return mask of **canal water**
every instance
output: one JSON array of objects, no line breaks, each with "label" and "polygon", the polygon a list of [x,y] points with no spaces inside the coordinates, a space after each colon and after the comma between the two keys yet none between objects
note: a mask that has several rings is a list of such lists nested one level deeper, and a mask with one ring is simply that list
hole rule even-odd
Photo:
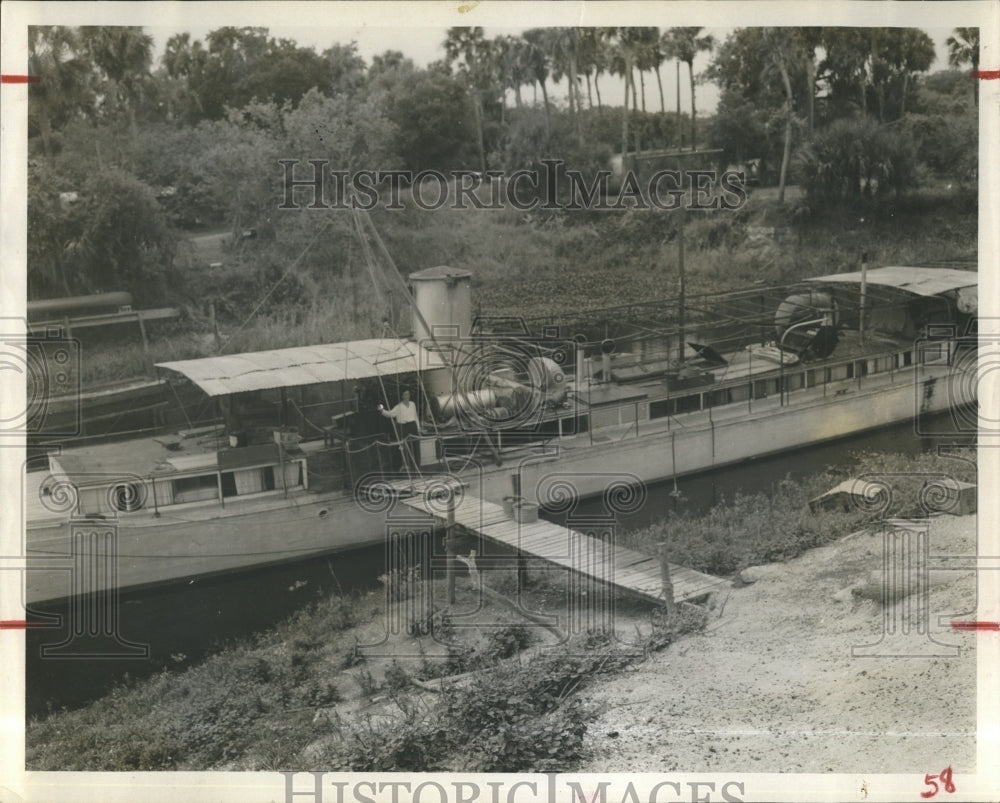
[{"label": "canal water", "polygon": [[[384,549],[376,547],[240,574],[179,583],[151,590],[121,594],[117,627],[123,641],[146,647],[147,657],[41,656],[44,648],[66,640],[68,630],[64,627],[29,629],[26,634],[26,708],[29,716],[60,708],[76,706],[107,693],[116,683],[165,670],[180,671],[234,640],[268,628],[325,595],[379,588],[378,576],[385,571]],[[942,438],[922,439],[915,434],[912,424],[905,424],[681,479],[677,483],[680,499],[672,495],[673,481],[650,485],[643,508],[618,520],[620,533],[649,525],[679,505],[694,512],[707,511],[715,502],[732,498],[738,492],[770,492],[773,483],[789,475],[794,478],[851,462],[852,456],[861,450],[912,454],[938,447]],[[67,622],[67,608],[34,608],[32,620],[40,614],[58,614]],[[599,512],[600,500],[585,500],[579,512]],[[934,422],[937,432],[946,427],[951,417],[945,416]],[[957,435],[949,442],[968,443],[968,436]]]}]

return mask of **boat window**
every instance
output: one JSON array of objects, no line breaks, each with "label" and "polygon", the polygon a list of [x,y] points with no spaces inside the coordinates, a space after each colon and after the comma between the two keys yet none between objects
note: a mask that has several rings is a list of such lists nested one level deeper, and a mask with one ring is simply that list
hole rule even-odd
[{"label": "boat window", "polygon": [[683,396],[676,400],[676,413],[682,413],[693,412],[701,409],[701,394],[691,394],[693,395]]},{"label": "boat window", "polygon": [[655,419],[665,417],[671,414],[671,399],[660,399],[662,400],[651,401],[649,404],[649,419]]},{"label": "boat window", "polygon": [[748,385],[741,385],[733,387],[729,391],[731,402],[737,402],[746,401],[750,396],[751,385],[747,384]]},{"label": "boat window", "polygon": [[264,490],[274,490],[276,487],[274,469],[273,467],[265,467],[262,471]]},{"label": "boat window", "polygon": [[727,404],[732,401],[732,394],[730,389],[721,389],[708,394],[710,397],[710,405],[713,407]]},{"label": "boat window", "polygon": [[215,474],[177,478],[173,480],[174,498],[174,503],[181,503],[206,500],[218,498],[218,481]]}]

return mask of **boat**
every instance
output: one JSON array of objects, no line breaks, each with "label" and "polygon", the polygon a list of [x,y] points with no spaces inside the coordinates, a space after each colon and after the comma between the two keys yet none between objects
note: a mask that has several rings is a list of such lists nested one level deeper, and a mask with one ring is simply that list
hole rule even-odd
[{"label": "boat", "polygon": [[[976,272],[948,267],[887,267],[815,277],[792,284],[693,298],[680,323],[670,304],[644,306],[641,323],[615,319],[615,332],[573,332],[558,323],[505,327],[472,315],[470,271],[442,266],[409,275],[413,331],[408,335],[161,363],[158,375],[188,396],[196,390],[217,410],[212,423],[161,435],[66,448],[49,454],[42,470],[25,472],[26,604],[63,600],[86,590],[136,589],[277,564],[388,542],[415,527],[412,507],[397,504],[410,496],[464,493],[489,501],[567,508],[568,500],[600,494],[623,511],[638,498],[630,489],[943,412],[965,410],[974,433],[975,375]],[[420,434],[403,438],[387,412],[410,389],[419,410]]]}]

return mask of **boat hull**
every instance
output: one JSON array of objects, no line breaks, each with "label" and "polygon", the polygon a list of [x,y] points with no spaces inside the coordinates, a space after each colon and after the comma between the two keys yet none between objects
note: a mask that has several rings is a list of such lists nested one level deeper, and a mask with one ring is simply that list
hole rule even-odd
[{"label": "boat hull", "polygon": [[[851,381],[790,393],[783,404],[775,397],[669,418],[591,431],[505,456],[503,466],[487,463],[468,465],[454,475],[476,496],[498,503],[512,492],[512,477],[518,476],[521,494],[546,506],[557,506],[567,486],[580,498],[601,494],[610,501],[630,483],[660,481],[849,436],[973,402],[938,384],[938,391],[929,395],[921,383],[949,381],[949,371],[944,367],[866,379],[864,385]],[[428,523],[415,520],[413,511],[390,496],[358,500],[348,490],[314,494],[303,490],[285,498],[279,495],[250,504],[173,510],[158,517],[150,513],[121,515],[118,520],[72,519],[56,515],[28,524],[26,542],[28,561],[24,600],[29,604],[68,597],[81,592],[73,583],[83,565],[89,566],[88,589],[132,589],[196,577],[256,568],[385,543],[396,533],[419,529]],[[113,562],[101,571],[92,569],[104,559],[94,553],[99,537],[105,554],[113,554]],[[625,493],[620,510],[627,510],[631,498]]]}]

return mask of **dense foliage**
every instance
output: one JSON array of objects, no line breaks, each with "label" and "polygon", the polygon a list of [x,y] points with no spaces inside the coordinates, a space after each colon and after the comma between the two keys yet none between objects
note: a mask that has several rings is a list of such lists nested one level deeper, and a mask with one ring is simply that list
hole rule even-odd
[{"label": "dense foliage", "polygon": [[[203,330],[209,301],[221,319],[243,327],[251,313],[280,322],[341,335],[362,334],[352,308],[381,317],[347,212],[281,213],[283,172],[277,160],[327,160],[330,170],[512,170],[537,167],[553,155],[589,177],[610,166],[612,154],[697,145],[722,148],[722,166],[760,159],[762,181],[782,184],[801,183],[810,201],[795,213],[856,212],[857,203],[885,209],[922,185],[953,184],[970,195],[976,176],[977,130],[973,82],[960,70],[928,75],[934,55],[926,34],[913,29],[739,29],[720,43],[697,28],[545,28],[489,39],[480,28],[451,28],[443,38],[444,59],[423,69],[395,50],[365,61],[354,43],[334,43],[321,53],[272,36],[264,28],[219,28],[197,42],[187,34],[173,35],[155,64],[150,36],[138,28],[75,28],[41,25],[29,37],[32,72],[43,80],[29,86],[29,297],[130,289],[142,305],[177,304],[189,312],[189,331]],[[625,269],[651,263],[644,243],[618,244],[637,225],[626,211],[610,215],[497,212],[476,215],[480,241],[465,250],[441,239],[465,219],[409,210],[383,216],[376,222],[406,270],[475,257],[475,271],[490,274],[501,243],[480,236],[521,226],[584,224],[563,250],[562,238],[511,255],[528,277],[558,269],[560,288],[574,280],[573,267],[593,259]],[[691,108],[666,109],[661,71],[669,65],[690,84]],[[957,29],[949,44],[952,67],[975,65],[977,30]],[[707,79],[722,88],[721,103],[710,118],[697,112],[696,86]],[[205,230],[226,232],[219,256],[207,257],[188,239]],[[614,79],[626,88],[624,105],[613,110],[602,100],[601,87]],[[309,315],[319,297],[341,310],[317,323]],[[674,223],[649,214],[660,240],[673,237]],[[549,96],[557,81],[568,88],[565,105]],[[710,67],[698,77],[693,64],[710,53]],[[538,298],[528,287],[507,306]],[[588,241],[584,229],[596,228],[601,248]],[[432,250],[419,241],[424,233],[439,239]],[[634,297],[651,297],[640,280]],[[660,277],[653,298],[669,290]]]}]

